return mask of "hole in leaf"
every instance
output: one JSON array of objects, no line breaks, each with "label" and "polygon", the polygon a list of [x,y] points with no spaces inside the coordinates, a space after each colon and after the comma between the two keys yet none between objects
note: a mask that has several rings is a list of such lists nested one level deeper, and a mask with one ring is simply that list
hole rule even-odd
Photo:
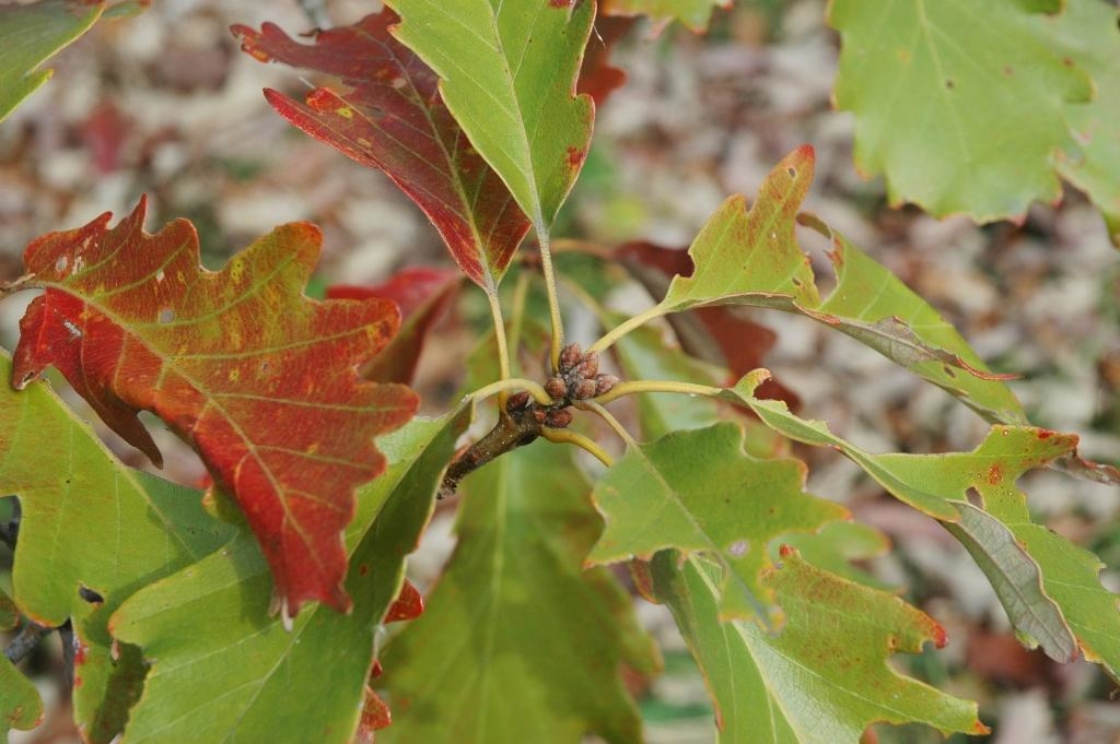
[{"label": "hole in leaf", "polygon": [[985,508],[983,496],[981,494],[975,487],[969,487],[966,492],[966,498],[971,505],[980,509],[984,509]]},{"label": "hole in leaf", "polygon": [[56,262],[55,267],[56,272],[60,274],[66,271],[69,264],[68,256],[60,256]]},{"label": "hole in leaf", "polygon": [[743,556],[748,552],[749,546],[749,542],[745,540],[740,540],[731,544],[728,549],[728,553],[733,557],[739,558]]},{"label": "hole in leaf", "polygon": [[787,173],[791,178],[795,178],[797,174],[797,169],[791,166],[787,168]]},{"label": "hole in leaf", "polygon": [[175,320],[175,311],[171,308],[164,308],[160,310],[157,320],[161,324],[168,324]]},{"label": "hole in leaf", "polygon": [[99,593],[83,585],[78,588],[78,594],[81,599],[91,604],[102,604],[104,601],[104,597]]}]

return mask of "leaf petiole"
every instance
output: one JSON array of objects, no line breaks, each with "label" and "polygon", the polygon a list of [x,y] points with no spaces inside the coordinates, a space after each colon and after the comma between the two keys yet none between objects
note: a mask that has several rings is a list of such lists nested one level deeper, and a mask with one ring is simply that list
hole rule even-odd
[{"label": "leaf petiole", "polygon": [[524,378],[516,378],[512,377],[494,382],[476,390],[466,397],[475,401],[480,401],[499,393],[521,390],[527,391],[539,403],[545,406],[552,405],[554,401],[540,384],[532,380]]},{"label": "leaf petiole", "polygon": [[638,447],[637,442],[629,432],[615,416],[608,411],[598,402],[594,400],[588,400],[576,404],[578,407],[591,412],[599,416],[625,443],[629,447]]},{"label": "leaf petiole", "polygon": [[592,440],[581,434],[565,429],[556,429],[548,427],[542,427],[540,434],[544,439],[554,443],[564,443],[571,444],[587,451],[606,466],[611,467],[614,462],[613,458]]},{"label": "leaf petiole", "polygon": [[563,346],[564,335],[555,274],[551,256],[548,229],[542,229],[539,224],[537,230],[540,247],[543,274],[548,300],[552,334],[550,355],[553,370],[559,369],[560,352]]},{"label": "leaf petiole", "polygon": [[486,292],[494,324],[495,339],[498,349],[498,357],[501,380],[507,380],[511,375],[510,360],[505,329],[505,323],[496,289]]},{"label": "leaf petiole", "polygon": [[669,380],[638,380],[618,382],[611,390],[595,399],[598,404],[605,404],[624,396],[643,393],[672,393],[688,395],[699,395],[716,398],[723,395],[724,389],[719,387]]},{"label": "leaf petiole", "polygon": [[630,332],[650,321],[667,314],[672,311],[662,305],[658,304],[626,320],[607,333],[594,343],[588,350],[601,353],[607,349],[624,336]]}]

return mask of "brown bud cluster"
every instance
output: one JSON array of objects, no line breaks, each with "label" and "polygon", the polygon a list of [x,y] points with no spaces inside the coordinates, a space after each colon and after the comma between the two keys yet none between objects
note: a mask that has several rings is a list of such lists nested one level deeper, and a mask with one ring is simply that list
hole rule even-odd
[{"label": "brown bud cluster", "polygon": [[[606,393],[619,381],[614,375],[599,373],[599,353],[594,351],[584,353],[579,345],[574,343],[565,347],[560,353],[558,374],[549,378],[545,388],[554,399],[564,396],[573,401],[587,400]],[[564,389],[562,395],[555,394],[553,390],[559,390],[561,385]]]}]

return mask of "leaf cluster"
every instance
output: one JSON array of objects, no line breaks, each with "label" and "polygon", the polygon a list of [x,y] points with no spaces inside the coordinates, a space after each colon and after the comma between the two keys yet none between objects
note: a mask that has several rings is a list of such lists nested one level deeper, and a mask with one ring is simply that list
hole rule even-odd
[{"label": "leaf cluster", "polygon": [[[3,290],[42,289],[25,314],[15,352],[0,359],[0,480],[20,505],[11,598],[0,594],[0,628],[64,628],[72,640],[75,719],[88,742],[275,741],[575,742],[591,732],[613,742],[640,742],[643,724],[623,679],[657,674],[659,651],[636,619],[620,566],[645,600],[667,605],[708,685],[721,741],[858,742],[875,723],[921,723],[944,732],[985,733],[975,705],[895,671],[891,657],[950,642],[941,624],[875,581],[859,564],[887,543],[841,505],[810,493],[794,444],[835,449],[855,463],[891,497],[942,526],[975,558],[1023,642],[1064,663],[1082,655],[1116,678],[1120,661],[1120,609],[1099,580],[1100,560],[1033,520],[1017,480],[1028,470],[1059,465],[1115,485],[1120,473],[1077,457],[1077,435],[1033,427],[1011,390],[938,312],[884,267],[802,206],[813,184],[815,150],[803,145],[772,168],[753,198],[730,196],[685,250],[591,245],[555,236],[557,217],[589,154],[596,108],[623,79],[590,41],[606,15],[641,15],[703,29],[713,2],[392,0],[382,12],[298,42],[274,25],[232,28],[246,54],[334,78],[297,100],[270,89],[265,100],[299,130],[389,177],[427,215],[458,269],[409,269],[377,287],[332,287],[322,302],[304,294],[320,251],[320,232],[307,222],[278,226],[213,273],[201,267],[197,232],[183,219],[147,234],[145,199],[113,228],[107,214],[80,228],[41,236],[25,248],[23,277]],[[1058,173],[1109,204],[1108,137],[1098,135],[1109,94],[1071,115],[1066,107],[1092,98],[1097,47],[1058,58],[1049,46],[1107,14],[1005,3],[991,13],[1037,44],[995,43],[982,23],[957,40],[952,8],[886,20],[839,0],[830,14],[845,43],[836,100],[859,115],[857,158],[871,171],[886,170],[893,194],[938,212],[968,210],[982,220],[1021,212],[1032,198],[1051,198]],[[796,396],[760,365],[771,340],[743,308],[796,314],[849,336],[959,400],[991,427],[973,451],[930,454],[868,452],[799,412]],[[466,395],[440,418],[419,417],[411,382],[432,327],[468,292],[484,297],[493,323],[467,364]],[[162,455],[138,413],[149,411],[199,454],[212,479],[205,489],[187,488],[124,466],[39,377],[54,366],[106,424],[158,466]],[[34,67],[97,20],[101,3],[73,15],[64,0],[48,0],[8,14],[0,38],[28,38],[0,80],[0,118],[43,80]],[[437,583],[420,596],[404,570],[440,498],[458,500],[457,545]],[[978,98],[997,90],[1010,101],[1044,94],[1050,106],[997,148]],[[33,728],[43,709],[35,689],[7,658],[0,661],[0,704],[5,728]],[[798,236],[805,229],[825,236],[836,279],[826,292]],[[649,291],[648,309],[625,317],[610,306],[612,291],[638,283]],[[572,340],[564,327],[574,306],[598,320],[597,337]],[[935,58],[940,98],[887,107],[884,90],[927,94]],[[948,144],[920,129],[932,106],[955,124]],[[886,21],[927,41],[906,47],[898,34],[867,35]],[[969,155],[925,163],[933,148]],[[385,643],[387,623],[410,621]],[[961,168],[981,171],[963,190]]]}]

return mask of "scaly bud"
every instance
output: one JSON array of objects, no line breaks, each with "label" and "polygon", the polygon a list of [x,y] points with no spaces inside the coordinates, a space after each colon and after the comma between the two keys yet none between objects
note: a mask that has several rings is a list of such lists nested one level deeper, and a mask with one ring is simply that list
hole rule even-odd
[{"label": "scaly bud", "polygon": [[596,386],[594,398],[609,392],[619,381],[619,378],[610,374],[599,374],[595,379]]},{"label": "scaly bud", "polygon": [[553,376],[548,378],[544,386],[546,392],[555,400],[563,399],[567,393],[567,386],[564,380],[558,376]]},{"label": "scaly bud", "polygon": [[528,408],[531,404],[532,399],[529,393],[525,391],[520,391],[513,394],[507,399],[506,406],[506,411],[511,414]]},{"label": "scaly bud", "polygon": [[563,374],[571,370],[582,360],[583,356],[582,349],[578,343],[572,343],[562,349],[559,358],[559,372]]},{"label": "scaly bud", "polygon": [[544,425],[554,428],[565,428],[570,425],[573,419],[573,415],[569,409],[559,409],[549,411]]}]

